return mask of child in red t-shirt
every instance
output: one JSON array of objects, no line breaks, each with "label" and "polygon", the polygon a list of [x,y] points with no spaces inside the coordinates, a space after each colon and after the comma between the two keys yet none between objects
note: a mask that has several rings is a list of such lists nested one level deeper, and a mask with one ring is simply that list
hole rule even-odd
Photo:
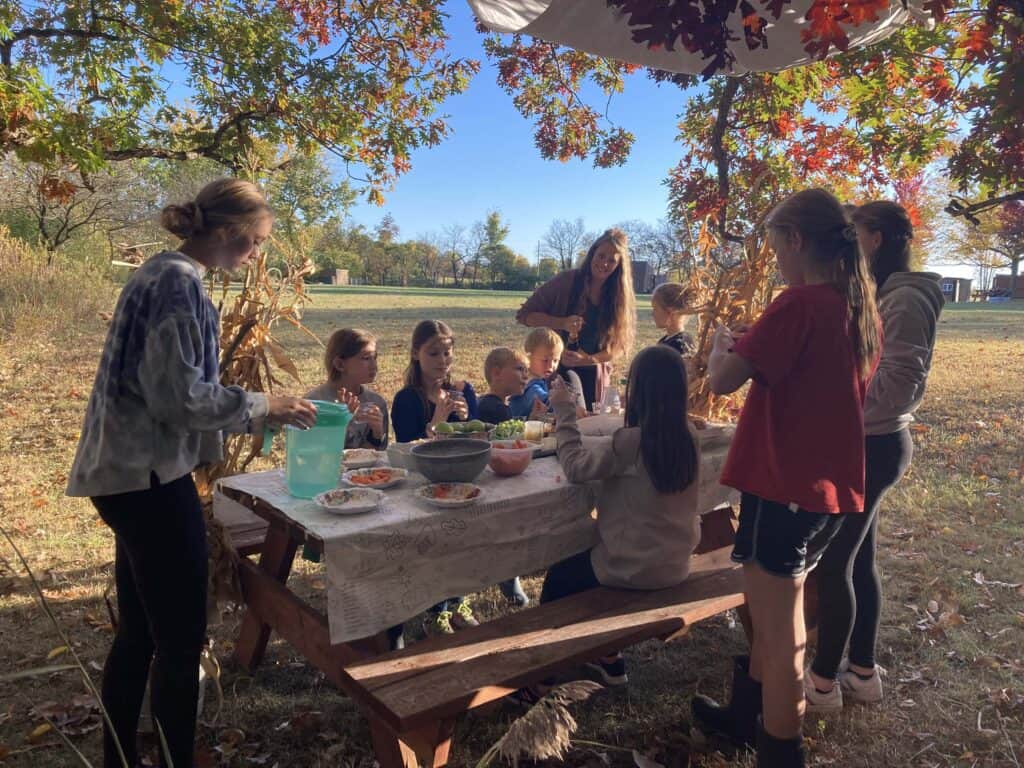
[{"label": "child in red t-shirt", "polygon": [[835,196],[816,188],[793,195],[777,207],[767,219],[768,240],[777,257],[780,272],[789,286],[750,329],[740,334],[723,327],[717,330],[708,365],[711,388],[718,394],[730,393],[752,380],[720,482],[742,491],[741,514],[732,559],[744,564],[745,593],[753,625],[752,655],[736,660],[732,701],[724,708],[701,696],[693,701],[694,716],[700,723],[747,747],[757,743],[758,766],[804,766],[804,753],[800,731],[804,705],[802,681],[805,632],[802,609],[803,582],[837,529],[841,514],[864,511],[864,437],[862,409],[866,390],[881,345],[879,320],[868,266],[857,243],[856,232]]}]

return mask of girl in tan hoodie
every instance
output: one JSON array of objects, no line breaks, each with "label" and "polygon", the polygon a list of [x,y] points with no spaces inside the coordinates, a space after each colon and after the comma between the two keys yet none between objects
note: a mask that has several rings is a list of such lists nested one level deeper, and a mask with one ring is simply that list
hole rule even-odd
[{"label": "girl in tan hoodie", "polygon": [[[607,438],[583,438],[578,430],[573,395],[559,378],[551,386],[550,400],[557,417],[558,458],[570,483],[593,483],[598,526],[598,543],[591,549],[553,565],[546,576],[541,597],[541,604],[601,585],[629,589],[660,589],[680,583],[688,576],[691,555],[699,542],[700,528],[697,502],[699,447],[687,417],[687,374],[682,358],[672,347],[654,346],[641,351],[631,365],[627,387],[627,406],[623,427]],[[611,686],[627,683],[625,665],[619,653],[590,666]]]}]

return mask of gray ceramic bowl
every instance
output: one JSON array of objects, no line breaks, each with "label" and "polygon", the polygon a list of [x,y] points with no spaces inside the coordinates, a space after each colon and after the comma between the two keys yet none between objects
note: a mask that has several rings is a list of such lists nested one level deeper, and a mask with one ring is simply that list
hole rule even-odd
[{"label": "gray ceramic bowl", "polygon": [[473,482],[489,463],[491,448],[489,441],[467,438],[456,440],[436,440],[414,446],[411,452],[413,468],[433,483],[442,482]]}]

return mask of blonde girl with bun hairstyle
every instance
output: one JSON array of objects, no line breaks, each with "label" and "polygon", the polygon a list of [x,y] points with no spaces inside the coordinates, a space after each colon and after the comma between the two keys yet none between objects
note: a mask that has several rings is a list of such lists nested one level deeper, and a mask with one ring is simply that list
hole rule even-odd
[{"label": "blonde girl with bun hairstyle", "polygon": [[652,317],[657,328],[665,332],[658,343],[672,347],[686,358],[696,353],[696,344],[691,334],[686,331],[688,315],[694,314],[693,290],[680,283],[664,283],[656,288],[651,297]]},{"label": "blonde girl with bun hairstyle", "polygon": [[115,575],[120,620],[103,673],[102,700],[111,720],[104,733],[104,768],[139,764],[135,738],[146,682],[152,680],[152,712],[164,735],[161,765],[193,765],[199,659],[205,639],[208,559],[204,516],[191,472],[201,465],[222,460],[223,433],[254,431],[265,421],[307,428],[316,422],[315,406],[303,399],[249,392],[219,383],[219,315],[201,283],[208,269],[234,270],[246,265],[272,231],[273,213],[256,185],[224,177],[205,186],[193,200],[164,208],[160,224],[182,241],[177,249],[156,253],[135,271],[120,294],[102,353],[67,488],[68,496],[88,497],[115,536]]}]

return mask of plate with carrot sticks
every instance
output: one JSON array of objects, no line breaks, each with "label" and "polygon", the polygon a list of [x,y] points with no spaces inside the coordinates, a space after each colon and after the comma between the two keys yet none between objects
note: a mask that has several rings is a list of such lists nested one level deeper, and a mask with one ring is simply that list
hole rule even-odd
[{"label": "plate with carrot sticks", "polygon": [[402,482],[408,475],[408,470],[390,467],[376,467],[351,470],[344,473],[341,478],[345,484],[356,487],[371,488],[380,490],[392,487]]}]

